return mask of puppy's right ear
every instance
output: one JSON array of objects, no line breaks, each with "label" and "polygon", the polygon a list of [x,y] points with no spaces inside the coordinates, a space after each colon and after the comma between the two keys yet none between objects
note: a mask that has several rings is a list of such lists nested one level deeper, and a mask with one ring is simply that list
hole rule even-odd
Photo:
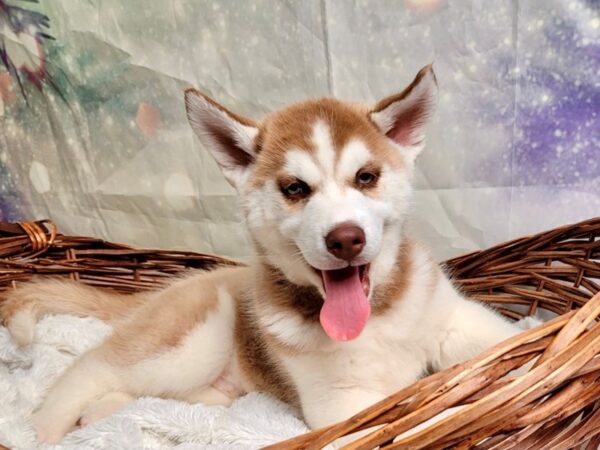
[{"label": "puppy's right ear", "polygon": [[185,94],[185,101],[188,120],[192,128],[203,144],[211,153],[219,165],[225,177],[236,188],[240,188],[244,183],[256,156],[256,141],[259,131],[256,123],[249,119],[236,115],[203,94],[194,89],[186,89]]}]

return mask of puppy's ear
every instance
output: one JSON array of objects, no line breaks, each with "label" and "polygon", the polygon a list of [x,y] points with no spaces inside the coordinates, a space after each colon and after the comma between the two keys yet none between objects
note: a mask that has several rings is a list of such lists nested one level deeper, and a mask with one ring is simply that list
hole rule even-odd
[{"label": "puppy's ear", "polygon": [[191,127],[204,145],[211,153],[219,165],[225,177],[234,187],[239,188],[244,184],[250,168],[254,162],[256,154],[256,141],[259,131],[256,123],[249,119],[238,116],[208,97],[194,89],[186,89],[185,94],[185,100],[187,115]]},{"label": "puppy's ear", "polygon": [[401,92],[379,101],[369,113],[369,118],[378,127],[380,131],[401,146],[407,148],[407,155],[414,158],[423,147],[425,126],[434,111],[437,100],[437,83],[431,64],[420,70],[411,84]]}]

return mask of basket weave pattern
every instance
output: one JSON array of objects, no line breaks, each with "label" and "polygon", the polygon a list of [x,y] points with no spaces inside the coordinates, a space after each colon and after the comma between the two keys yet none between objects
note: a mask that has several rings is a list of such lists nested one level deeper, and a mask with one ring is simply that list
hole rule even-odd
[{"label": "basket weave pattern", "polygon": [[94,286],[114,289],[123,293],[127,293],[158,288],[166,283],[171,277],[191,268],[200,269],[209,269],[222,265],[237,265],[237,262],[222,257],[196,253],[159,250],[137,249],[124,245],[111,243],[95,238],[66,236],[57,233],[56,227],[49,221],[16,223],[0,223],[0,291],[30,278],[35,275],[62,276]]},{"label": "basket weave pattern", "polygon": [[[521,333],[471,360],[425,378],[365,410],[347,421],[274,445],[271,449],[318,449],[342,436],[378,425],[373,431],[356,439],[345,447],[349,449],[395,448],[410,449],[585,449],[600,448],[600,325],[597,320],[600,314],[600,218],[505,243],[447,261],[445,267],[465,295],[492,305],[513,320],[544,310],[557,316],[536,328]],[[0,292],[34,275],[66,276],[92,285],[129,292],[160,287],[170,277],[190,268],[208,269],[220,265],[238,264],[224,258],[203,254],[157,250],[140,250],[95,239],[59,235],[49,221],[15,224],[0,223]],[[444,411],[446,416],[416,433],[400,436],[405,432]],[[518,376],[504,375],[535,360],[531,368]]]}]

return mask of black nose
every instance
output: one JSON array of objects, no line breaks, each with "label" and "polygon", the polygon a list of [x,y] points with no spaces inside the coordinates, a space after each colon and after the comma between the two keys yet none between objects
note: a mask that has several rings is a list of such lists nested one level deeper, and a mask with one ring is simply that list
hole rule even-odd
[{"label": "black nose", "polygon": [[326,245],[329,252],[337,258],[350,262],[353,259],[360,254],[364,247],[366,240],[364,232],[361,228],[354,224],[350,223],[342,223],[330,232],[325,238]]}]

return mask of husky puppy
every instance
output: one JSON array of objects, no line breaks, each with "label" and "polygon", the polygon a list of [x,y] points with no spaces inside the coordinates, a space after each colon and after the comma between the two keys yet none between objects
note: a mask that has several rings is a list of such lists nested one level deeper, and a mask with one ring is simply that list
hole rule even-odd
[{"label": "husky puppy", "polygon": [[404,225],[411,199],[415,158],[424,146],[424,128],[436,104],[437,86],[432,66],[426,66],[407,88],[370,106],[360,106],[329,98],[300,102],[273,113],[260,122],[239,116],[193,88],[185,92],[188,120],[200,140],[216,159],[225,177],[238,190],[256,256],[251,265],[192,274],[159,291],[123,297],[73,282],[57,280],[35,281],[9,291],[1,305],[1,316],[16,341],[25,346],[33,341],[36,319],[47,313],[91,315],[112,323],[115,330],[103,344],[80,357],[58,380],[33,418],[39,441],[58,442],[75,424],[84,425],[107,415],[138,396],[158,396],[225,406],[249,391],[264,391],[299,408],[309,427],[316,428],[340,421],[419,379],[428,369],[439,370],[469,358],[517,332],[518,328],[488,308],[462,297],[426,250],[406,234]]}]

